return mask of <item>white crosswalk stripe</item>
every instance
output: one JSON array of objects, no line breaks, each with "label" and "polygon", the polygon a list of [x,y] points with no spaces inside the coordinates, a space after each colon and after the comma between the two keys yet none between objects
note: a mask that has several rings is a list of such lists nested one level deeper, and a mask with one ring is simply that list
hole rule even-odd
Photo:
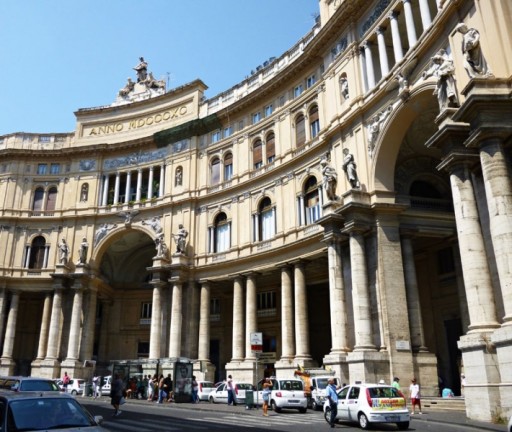
[{"label": "white crosswalk stripe", "polygon": [[[259,416],[243,416],[243,423],[244,427],[252,428],[259,427],[263,425],[288,425],[299,424],[303,425],[306,421],[309,424],[325,423],[325,420],[320,416],[309,416],[306,418],[302,416],[275,415],[269,414],[269,417]],[[241,425],[241,417],[237,416],[238,417],[225,417],[221,418],[217,417],[205,417],[200,419],[194,418],[187,419],[191,421],[201,422],[218,423],[233,425]]]},{"label": "white crosswalk stripe", "polygon": [[[144,421],[139,421],[120,417],[116,417],[115,419],[105,421],[102,426],[109,431],[143,432],[166,431],[166,432],[181,431],[187,430],[187,426],[190,426],[190,422],[197,419],[182,419],[178,421],[174,419],[168,421],[152,419],[147,419]],[[212,428],[206,425],[194,425],[194,430],[211,430]],[[219,424],[219,428],[221,428],[222,424]]]}]

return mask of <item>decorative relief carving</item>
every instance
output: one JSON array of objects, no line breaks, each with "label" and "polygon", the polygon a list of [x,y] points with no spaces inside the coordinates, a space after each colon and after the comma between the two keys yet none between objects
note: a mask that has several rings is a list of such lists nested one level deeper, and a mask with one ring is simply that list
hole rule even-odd
[{"label": "decorative relief carving", "polygon": [[121,168],[127,166],[132,166],[150,162],[157,160],[162,159],[168,155],[168,149],[166,148],[150,151],[140,151],[129,155],[111,159],[107,159],[104,161],[103,168],[107,170],[112,169]]}]

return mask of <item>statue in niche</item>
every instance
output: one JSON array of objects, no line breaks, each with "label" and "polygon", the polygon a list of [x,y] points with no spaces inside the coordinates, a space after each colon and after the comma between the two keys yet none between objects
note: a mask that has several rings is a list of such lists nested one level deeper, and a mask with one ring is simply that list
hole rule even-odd
[{"label": "statue in niche", "polygon": [[161,233],[156,237],[155,242],[155,244],[157,253],[155,257],[153,258],[165,258],[167,255],[168,250],[167,246],[165,242],[164,235],[165,234]]},{"label": "statue in niche", "polygon": [[345,100],[349,99],[349,92],[348,81],[346,76],[342,76],[340,79],[340,87],[341,93],[343,97]]},{"label": "statue in niche", "polygon": [[89,245],[86,238],[84,236],[81,243],[79,248],[78,253],[79,258],[77,264],[85,264],[87,259],[87,256]]},{"label": "statue in niche", "polygon": [[182,186],[183,176],[183,171],[181,167],[179,167],[176,169],[175,176],[175,186]]},{"label": "statue in niche", "polygon": [[159,218],[155,216],[149,220],[149,222],[143,220],[142,223],[144,225],[149,225],[153,231],[157,234],[159,234],[163,232],[163,230],[161,226],[160,220]]},{"label": "statue in niche", "polygon": [[69,248],[64,238],[62,238],[60,243],[58,247],[59,251],[59,263],[62,264],[67,264],[69,255]]},{"label": "statue in niche", "polygon": [[323,187],[326,193],[328,200],[333,201],[339,200],[336,194],[337,180],[337,175],[336,171],[330,164],[330,155],[328,152],[320,161],[321,170],[323,177]]},{"label": "statue in niche", "polygon": [[461,33],[463,38],[462,43],[462,50],[464,57],[464,66],[468,75],[470,78],[481,77],[483,78],[492,77],[493,75],[488,66],[482,51],[480,43],[480,33],[475,28],[468,28],[466,24],[460,23],[454,28],[457,32]]},{"label": "statue in niche", "polygon": [[80,201],[83,202],[87,202],[88,198],[89,187],[88,183],[84,183],[81,188],[81,192]]},{"label": "statue in niche", "polygon": [[360,188],[360,185],[356,169],[357,167],[353,155],[349,153],[349,149],[345,148],[343,151],[344,156],[343,169],[345,171],[347,179],[349,182],[352,188]]},{"label": "statue in niche", "polygon": [[146,61],[145,61],[143,57],[140,57],[139,60],[140,60],[138,65],[132,69],[136,70],[137,76],[137,82],[143,82],[146,80],[147,76],[147,71],[148,65]]},{"label": "statue in niche", "polygon": [[176,253],[178,253],[185,254],[186,250],[186,239],[188,236],[188,231],[184,228],[182,224],[179,224],[179,226],[178,233],[173,235],[176,245]]},{"label": "statue in niche", "polygon": [[458,107],[458,102],[454,74],[455,69],[453,62],[444,49],[440,49],[438,53],[431,58],[432,65],[428,70],[423,72],[423,80],[433,76],[437,78],[437,85],[433,95],[437,95],[440,111],[450,107]]}]

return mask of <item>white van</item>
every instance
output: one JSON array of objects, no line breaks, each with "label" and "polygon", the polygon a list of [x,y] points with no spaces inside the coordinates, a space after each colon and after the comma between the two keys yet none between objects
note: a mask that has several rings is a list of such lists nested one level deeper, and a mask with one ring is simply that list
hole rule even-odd
[{"label": "white van", "polygon": [[335,386],[338,388],[340,386],[339,379],[335,377],[325,375],[327,376],[314,376],[310,378],[310,392],[308,395],[308,407],[310,407],[314,410],[321,410],[327,397],[327,392],[328,380],[332,378],[335,382]]}]

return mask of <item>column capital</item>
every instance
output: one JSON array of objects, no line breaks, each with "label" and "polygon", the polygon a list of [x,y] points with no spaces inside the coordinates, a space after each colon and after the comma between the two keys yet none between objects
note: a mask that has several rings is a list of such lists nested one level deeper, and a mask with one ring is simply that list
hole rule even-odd
[{"label": "column capital", "polygon": [[381,35],[385,32],[386,28],[387,27],[385,27],[381,25],[382,26],[378,26],[375,30],[375,34],[380,35]]},{"label": "column capital", "polygon": [[391,20],[396,20],[400,14],[400,12],[395,10],[389,12],[388,17]]}]

